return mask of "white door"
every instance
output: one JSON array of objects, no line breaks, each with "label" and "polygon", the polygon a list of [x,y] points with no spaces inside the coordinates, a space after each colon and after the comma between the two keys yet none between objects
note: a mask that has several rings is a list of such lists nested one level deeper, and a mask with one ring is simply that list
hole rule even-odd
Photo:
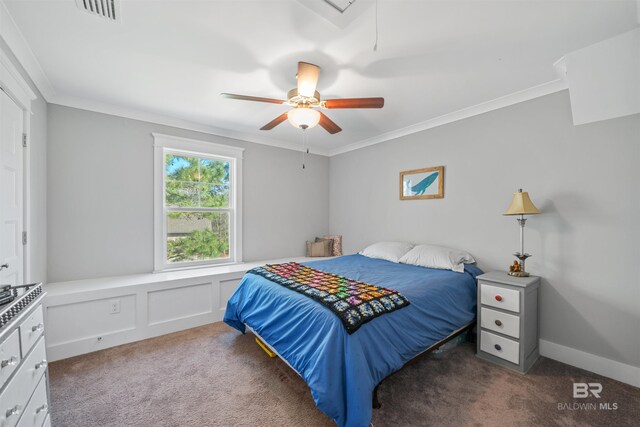
[{"label": "white door", "polygon": [[23,283],[23,246],[22,242],[23,220],[23,148],[22,144],[23,124],[23,112],[9,97],[6,93],[0,90],[0,263],[3,267],[0,271],[0,285],[8,284],[15,285]]}]

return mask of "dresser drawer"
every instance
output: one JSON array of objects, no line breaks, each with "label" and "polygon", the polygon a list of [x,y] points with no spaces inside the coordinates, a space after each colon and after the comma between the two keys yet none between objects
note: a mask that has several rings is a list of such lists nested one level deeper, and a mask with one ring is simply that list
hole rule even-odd
[{"label": "dresser drawer", "polygon": [[22,353],[23,357],[29,352],[33,345],[42,334],[44,330],[43,313],[42,304],[21,323],[20,328],[20,334]]},{"label": "dresser drawer", "polygon": [[46,383],[46,379],[43,377],[40,382],[26,407],[21,417],[17,426],[20,427],[41,427],[48,413],[48,405]]},{"label": "dresser drawer", "polygon": [[483,307],[481,309],[481,327],[487,329],[501,333],[516,338],[520,338],[520,317],[508,314],[487,308]]},{"label": "dresser drawer", "polygon": [[515,364],[519,364],[519,343],[510,339],[502,337],[486,331],[481,331],[481,350],[487,353],[511,362]]},{"label": "dresser drawer", "polygon": [[4,385],[7,380],[17,368],[21,359],[20,352],[19,332],[17,328],[5,341],[0,344],[0,388]]},{"label": "dresser drawer", "polygon": [[42,338],[36,345],[34,349],[23,362],[18,370],[0,396],[0,426],[5,427],[12,427],[16,425],[32,394],[38,383],[46,370],[46,361],[45,342]]},{"label": "dresser drawer", "polygon": [[520,312],[520,294],[518,290],[504,288],[481,283],[481,292],[480,290],[481,298],[481,304],[484,305],[495,307],[518,313]]}]

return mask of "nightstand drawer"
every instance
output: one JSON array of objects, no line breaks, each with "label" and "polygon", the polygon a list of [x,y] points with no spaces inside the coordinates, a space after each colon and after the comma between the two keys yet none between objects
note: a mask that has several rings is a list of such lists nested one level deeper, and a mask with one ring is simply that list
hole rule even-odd
[{"label": "nightstand drawer", "polygon": [[517,316],[508,314],[487,308],[482,307],[481,310],[481,327],[487,329],[501,333],[516,338],[520,338],[520,318]]},{"label": "nightstand drawer", "polygon": [[513,363],[515,364],[519,364],[519,343],[510,339],[499,336],[485,331],[481,331],[481,343],[480,350]]},{"label": "nightstand drawer", "polygon": [[520,295],[519,291],[490,285],[481,283],[481,292],[480,290],[481,298],[481,304],[499,308],[518,313],[520,312]]}]

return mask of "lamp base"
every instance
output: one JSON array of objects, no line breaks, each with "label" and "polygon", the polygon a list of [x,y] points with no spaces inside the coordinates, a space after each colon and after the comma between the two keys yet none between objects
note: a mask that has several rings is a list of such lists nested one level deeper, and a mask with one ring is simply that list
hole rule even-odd
[{"label": "lamp base", "polygon": [[527,272],[522,271],[516,272],[512,272],[510,271],[506,274],[516,277],[528,277],[531,275]]}]

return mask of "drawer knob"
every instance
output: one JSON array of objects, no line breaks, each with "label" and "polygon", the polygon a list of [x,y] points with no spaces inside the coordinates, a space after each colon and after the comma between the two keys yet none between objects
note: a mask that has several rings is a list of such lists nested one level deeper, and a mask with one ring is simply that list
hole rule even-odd
[{"label": "drawer knob", "polygon": [[8,359],[2,360],[0,363],[0,368],[4,368],[8,366],[14,366],[17,364],[18,360],[16,356],[13,356]]},{"label": "drawer knob", "polygon": [[39,323],[39,324],[32,327],[32,332],[34,332],[41,331],[44,327],[45,326],[41,323]]},{"label": "drawer knob", "polygon": [[39,369],[47,366],[47,361],[45,360],[41,360],[43,361],[39,362],[35,365],[35,369],[37,370]]},{"label": "drawer knob", "polygon": [[502,349],[502,348],[499,344],[495,344],[494,347],[496,350],[501,351]]},{"label": "drawer knob", "polygon": [[495,300],[500,302],[501,300],[502,302],[503,298],[501,295],[496,295],[495,298]]},{"label": "drawer knob", "polygon": [[6,413],[6,418],[8,418],[15,415],[17,416],[20,415],[22,409],[20,405],[15,405],[14,407],[7,410]]},{"label": "drawer knob", "polygon": [[496,325],[498,326],[502,326],[502,322],[500,320],[496,319],[495,322]]},{"label": "drawer knob", "polygon": [[43,411],[47,411],[48,407],[48,406],[46,403],[36,409],[36,414],[37,414]]}]

